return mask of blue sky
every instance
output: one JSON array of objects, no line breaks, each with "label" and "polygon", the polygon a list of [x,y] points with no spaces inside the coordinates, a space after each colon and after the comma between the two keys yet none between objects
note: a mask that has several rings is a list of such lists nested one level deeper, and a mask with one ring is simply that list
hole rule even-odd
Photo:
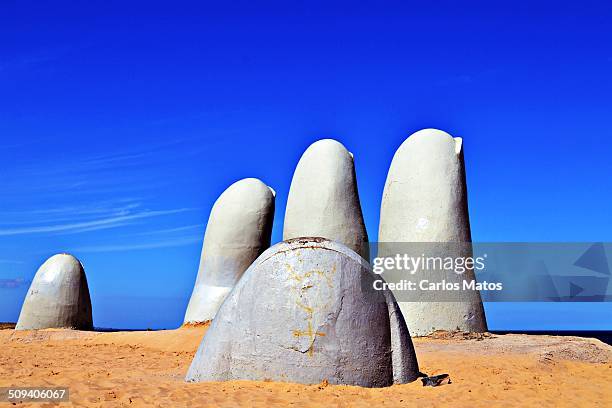
[{"label": "blue sky", "polygon": [[[173,327],[180,324],[194,282],[205,225],[214,200],[231,183],[243,177],[258,177],[278,191],[273,241],[280,241],[285,203],[293,170],[303,150],[316,139],[335,137],[354,153],[360,193],[369,236],[376,239],[380,201],[388,166],[396,148],[411,132],[431,126],[463,137],[474,241],[612,241],[612,138],[612,55],[611,2],[582,2],[571,5],[560,2],[382,2],[234,2],[226,6],[218,2],[36,2],[8,0],[0,5],[0,210],[0,316],[0,321],[16,321],[28,281],[45,258],[62,250],[75,254],[86,265],[97,327]],[[490,327],[499,329],[612,328],[610,304],[568,305],[487,306]]]}]

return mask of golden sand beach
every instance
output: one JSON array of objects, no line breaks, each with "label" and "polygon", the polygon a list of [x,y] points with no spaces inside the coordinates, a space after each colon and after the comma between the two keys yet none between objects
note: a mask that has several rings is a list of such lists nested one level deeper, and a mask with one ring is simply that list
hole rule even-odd
[{"label": "golden sand beach", "polygon": [[[436,387],[423,387],[421,381],[379,389],[330,385],[326,383],[308,385],[259,381],[236,381],[220,383],[185,383],[183,377],[208,326],[198,326],[162,331],[114,332],[89,332],[66,330],[15,331],[7,328],[0,330],[0,387],[13,386],[70,387],[70,402],[61,406],[256,407],[278,406],[309,407],[422,407],[555,406],[587,407],[612,405],[612,348],[598,340],[585,338],[510,334],[506,335],[469,335],[442,332],[429,336],[414,339],[421,370],[429,375],[448,373],[453,383]],[[17,406],[59,406],[55,404],[17,403]]]}]

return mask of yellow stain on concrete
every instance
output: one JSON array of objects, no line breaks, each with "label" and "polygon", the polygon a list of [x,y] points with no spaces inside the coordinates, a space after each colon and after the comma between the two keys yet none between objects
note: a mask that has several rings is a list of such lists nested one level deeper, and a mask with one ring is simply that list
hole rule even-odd
[{"label": "yellow stain on concrete", "polygon": [[[328,288],[333,288],[333,278],[336,272],[335,264],[330,271],[326,271],[313,269],[302,274],[296,272],[292,265],[285,264],[290,280],[296,283],[290,285],[290,290],[297,298],[295,302],[298,307],[303,310],[306,314],[307,330],[301,330],[297,329],[292,331],[293,336],[298,338],[303,337],[309,337],[310,343],[307,353],[311,358],[314,353],[314,343],[317,337],[324,337],[325,333],[313,330],[314,311],[329,307],[329,302],[318,307],[309,305],[303,303],[302,294],[307,290],[316,287],[324,280]],[[298,262],[302,263],[302,259],[298,259]],[[305,281],[308,279],[314,279],[311,281]]]},{"label": "yellow stain on concrete", "polygon": [[298,300],[296,303],[297,305],[308,313],[310,319],[311,319],[314,312],[314,308],[307,306],[303,304]]},{"label": "yellow stain on concrete", "polygon": [[293,336],[298,337],[309,337],[310,341],[310,345],[307,352],[310,357],[312,357],[314,352],[314,342],[317,336],[322,337],[326,335],[324,332],[313,331],[312,325],[311,321],[308,321],[308,327],[306,331],[300,330],[293,330]]}]

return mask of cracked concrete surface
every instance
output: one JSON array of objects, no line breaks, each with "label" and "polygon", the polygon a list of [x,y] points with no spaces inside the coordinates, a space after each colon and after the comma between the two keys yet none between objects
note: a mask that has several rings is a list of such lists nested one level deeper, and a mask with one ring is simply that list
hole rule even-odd
[{"label": "cracked concrete surface", "polygon": [[[277,244],[262,254],[247,271],[223,304],[198,350],[186,377],[188,381],[264,380],[295,382],[311,384],[326,380],[331,384],[345,384],[369,387],[380,387],[413,380],[419,372],[407,329],[398,316],[399,308],[392,313],[388,304],[393,295],[369,290],[375,277],[366,261],[353,251],[339,243],[319,238],[301,238]],[[398,369],[406,369],[394,375],[396,357]]]}]

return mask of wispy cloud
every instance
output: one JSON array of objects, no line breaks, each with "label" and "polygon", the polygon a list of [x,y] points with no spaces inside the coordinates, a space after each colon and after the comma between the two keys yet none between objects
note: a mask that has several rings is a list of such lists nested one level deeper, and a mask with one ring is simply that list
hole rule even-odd
[{"label": "wispy cloud", "polygon": [[25,263],[23,261],[8,259],[0,259],[0,264],[21,264]]},{"label": "wispy cloud", "polygon": [[146,236],[166,234],[171,234],[179,232],[183,232],[202,228],[204,224],[194,224],[190,225],[172,228],[154,230],[152,231],[147,231],[139,232],[132,235],[136,236]]},{"label": "wispy cloud", "polygon": [[[130,150],[118,145],[109,150],[97,152],[87,151],[80,155],[75,153],[70,160],[52,160],[45,157],[24,161],[17,161],[3,170],[3,185],[4,197],[0,205],[0,240],[15,237],[47,238],[54,235],[82,234],[94,231],[133,227],[126,233],[131,233],[140,248],[170,246],[169,241],[143,245],[142,241],[175,240],[192,234],[201,235],[201,231],[195,232],[201,225],[183,225],[195,221],[191,217],[179,215],[196,208],[182,208],[188,205],[164,201],[164,208],[158,204],[158,199],[175,180],[158,176],[165,165],[171,171],[177,158],[181,159],[188,153],[194,150],[189,140],[150,142]],[[112,236],[105,235],[103,244],[113,245]],[[87,245],[96,243],[88,240]],[[168,219],[159,219],[166,215]]]},{"label": "wispy cloud", "polygon": [[85,160],[82,162],[84,166],[103,166],[112,165],[119,162],[129,162],[133,163],[134,161],[151,155],[152,151],[145,151],[141,152],[122,154],[115,154],[95,156]]},{"label": "wispy cloud", "polygon": [[77,252],[116,252],[121,251],[144,250],[171,247],[178,247],[201,242],[201,237],[188,237],[186,238],[182,238],[157,242],[129,244],[103,245],[99,246],[92,246],[76,248],[72,251]]},{"label": "wispy cloud", "polygon": [[28,68],[37,65],[55,60],[58,56],[57,54],[45,52],[45,53],[34,54],[25,56],[23,56],[6,61],[0,64],[0,72],[4,72],[10,70],[18,70]]},{"label": "wispy cloud", "polygon": [[128,215],[135,210],[142,207],[142,203],[135,199],[119,199],[93,204],[87,204],[46,208],[29,209],[18,211],[0,211],[0,216],[4,222],[0,223],[0,228],[8,226],[18,226],[36,224],[40,223],[43,218],[46,224],[51,224],[69,221],[75,222],[80,219],[80,221],[88,221],[93,218],[104,218]]},{"label": "wispy cloud", "polygon": [[50,225],[43,225],[26,227],[10,228],[0,229],[0,236],[9,236],[29,234],[50,233],[75,233],[91,231],[103,229],[113,228],[126,225],[136,220],[180,213],[192,210],[187,208],[181,208],[181,209],[149,211],[143,211],[133,214],[104,218],[91,221]]},{"label": "wispy cloud", "polygon": [[7,289],[13,289],[21,287],[28,285],[31,282],[22,278],[14,278],[12,279],[0,279],[0,288]]},{"label": "wispy cloud", "polygon": [[18,55],[12,58],[8,58],[1,62],[0,63],[0,73],[5,73],[8,71],[21,71],[58,60],[67,57],[71,53],[87,47],[87,44],[64,44],[57,46],[42,48],[31,53]]},{"label": "wispy cloud", "polygon": [[5,149],[22,148],[24,147],[33,145],[39,142],[45,138],[33,138],[26,140],[22,139],[17,142],[14,142],[10,143],[6,142],[0,143],[0,149]]}]

